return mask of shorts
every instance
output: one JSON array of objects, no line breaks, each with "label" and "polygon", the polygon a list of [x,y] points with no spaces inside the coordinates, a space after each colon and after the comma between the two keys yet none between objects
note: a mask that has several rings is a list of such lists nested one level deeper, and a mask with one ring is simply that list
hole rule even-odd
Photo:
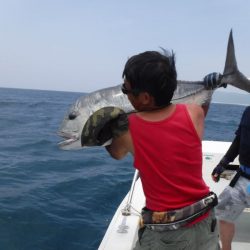
[{"label": "shorts", "polygon": [[250,185],[250,181],[247,179],[241,176],[236,183],[234,187],[228,186],[227,186],[219,196],[218,199],[218,204],[215,208],[215,214],[217,218],[217,219],[222,220],[229,222],[234,223],[235,221],[243,211],[244,209],[245,208],[250,206],[250,194],[247,190],[248,186]]},{"label": "shorts", "polygon": [[191,226],[187,227],[183,227],[179,229],[175,230],[161,232],[153,231],[147,228],[142,232],[141,240],[136,243],[134,250],[166,250],[164,249],[173,250],[220,250],[219,244],[218,225],[216,224],[216,220],[213,209],[211,210],[209,216],[205,219]]}]

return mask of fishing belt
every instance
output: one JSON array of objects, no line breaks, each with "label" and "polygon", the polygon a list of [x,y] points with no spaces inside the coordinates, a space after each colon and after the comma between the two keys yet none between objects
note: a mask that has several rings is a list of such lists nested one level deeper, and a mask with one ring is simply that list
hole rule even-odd
[{"label": "fishing belt", "polygon": [[229,185],[232,187],[234,187],[236,183],[240,177],[241,176],[247,178],[249,181],[250,179],[250,174],[247,173],[243,171],[244,170],[240,167],[239,167],[236,174],[231,181]]},{"label": "fishing belt", "polygon": [[186,225],[207,212],[212,208],[217,205],[218,202],[216,194],[211,191],[208,195],[199,201],[183,208],[179,209],[160,212],[153,211],[143,207],[142,214],[142,218],[141,223],[142,221],[141,227],[145,226],[150,229],[154,231],[160,231],[175,230]]}]

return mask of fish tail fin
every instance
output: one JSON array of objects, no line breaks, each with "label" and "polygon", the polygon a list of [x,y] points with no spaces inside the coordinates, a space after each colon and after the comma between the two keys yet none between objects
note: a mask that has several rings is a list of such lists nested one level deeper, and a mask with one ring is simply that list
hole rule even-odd
[{"label": "fish tail fin", "polygon": [[238,71],[237,60],[236,62],[235,51],[233,37],[232,33],[232,29],[231,29],[228,41],[227,50],[225,65],[223,73],[223,75],[231,74]]},{"label": "fish tail fin", "polygon": [[232,29],[231,29],[228,41],[227,52],[224,70],[221,81],[222,87],[224,84],[224,86],[228,84],[245,91],[250,93],[250,80],[239,71],[238,68],[236,59],[235,54],[234,44],[232,32]]}]

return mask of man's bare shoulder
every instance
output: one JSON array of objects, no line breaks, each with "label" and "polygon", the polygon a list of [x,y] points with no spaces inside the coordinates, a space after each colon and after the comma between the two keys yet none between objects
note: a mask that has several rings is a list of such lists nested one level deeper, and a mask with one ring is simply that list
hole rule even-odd
[{"label": "man's bare shoulder", "polygon": [[189,113],[191,119],[198,134],[200,139],[202,139],[203,136],[204,124],[205,117],[203,108],[201,106],[194,104],[187,104],[187,109]]},{"label": "man's bare shoulder", "polygon": [[195,113],[199,115],[199,114],[203,114],[204,113],[203,108],[199,105],[195,104],[191,103],[193,104],[186,104],[188,111],[195,114]]}]

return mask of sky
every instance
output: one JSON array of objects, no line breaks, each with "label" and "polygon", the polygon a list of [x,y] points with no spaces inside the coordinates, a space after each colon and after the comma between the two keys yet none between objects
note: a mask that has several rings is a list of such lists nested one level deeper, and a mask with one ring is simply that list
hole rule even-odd
[{"label": "sky", "polygon": [[[136,54],[149,50],[155,50],[160,51],[160,46],[174,52],[176,56],[176,65],[179,80],[201,80],[207,74],[211,72],[223,72],[228,38],[230,30],[232,27],[238,68],[246,76],[250,78],[250,1],[246,0],[153,0],[128,0],[124,1],[114,0],[90,0],[0,0],[0,87],[53,90],[83,92],[90,92],[122,83],[122,72],[127,59]],[[238,91],[235,89],[227,88],[231,91]]]}]

